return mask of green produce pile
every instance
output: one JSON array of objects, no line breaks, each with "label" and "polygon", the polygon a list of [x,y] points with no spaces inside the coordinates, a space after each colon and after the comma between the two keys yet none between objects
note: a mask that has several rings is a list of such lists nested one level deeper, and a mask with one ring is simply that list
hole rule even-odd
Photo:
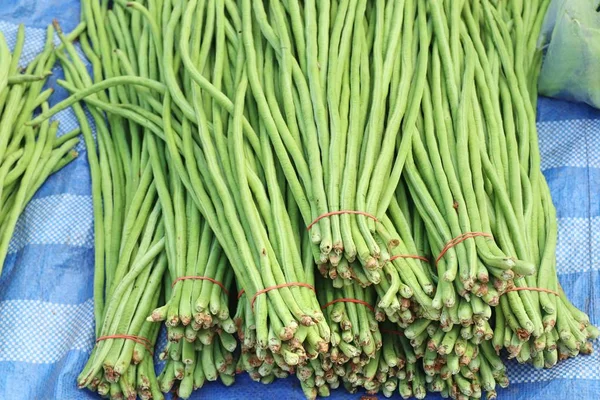
[{"label": "green produce pile", "polygon": [[[549,190],[541,171],[535,119],[536,82],[542,56],[535,45],[549,0],[504,2],[492,0],[360,0],[322,1],[180,0],[114,1],[82,0],[82,23],[70,37],[58,32],[63,45],[54,52],[65,69],[66,80],[58,82],[73,94],[26,125],[41,128],[52,115],[72,105],[80,121],[92,174],[96,239],[95,302],[97,345],[76,383],[111,399],[160,398],[169,390],[186,399],[207,380],[233,384],[236,372],[247,372],[254,380],[266,383],[295,374],[307,398],[329,395],[334,388],[421,398],[431,391],[456,399],[495,398],[497,389],[508,385],[504,356],[547,369],[562,359],[589,353],[599,332],[565,297],[556,276],[557,224]],[[166,365],[156,377],[152,357],[161,321],[166,325],[168,348],[158,350]],[[91,73],[79,58],[72,42],[76,36],[92,67]],[[96,125],[97,147],[83,105]]]},{"label": "green produce pile", "polygon": [[25,68],[19,65],[25,42],[25,27],[20,24],[12,54],[3,35],[0,31],[0,275],[9,249],[9,245],[19,217],[36,192],[51,174],[59,170],[75,159],[78,155],[74,148],[78,143],[79,129],[57,136],[59,126],[57,121],[51,123],[47,121],[35,127],[25,125],[37,110],[45,111],[49,109],[48,100],[54,89],[43,90],[48,77],[52,74],[51,69],[56,60],[53,50],[52,37],[53,31],[50,26],[47,31],[47,39],[43,50]]}]

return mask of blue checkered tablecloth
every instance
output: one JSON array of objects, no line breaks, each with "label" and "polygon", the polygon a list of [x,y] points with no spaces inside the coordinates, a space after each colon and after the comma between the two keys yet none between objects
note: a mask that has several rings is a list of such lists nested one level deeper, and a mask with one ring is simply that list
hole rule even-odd
[{"label": "blue checkered tablecloth", "polygon": [[[75,379],[90,353],[94,340],[92,288],[93,276],[93,228],[90,180],[85,149],[81,143],[79,158],[49,179],[34,197],[19,220],[0,282],[0,399],[97,399],[97,395],[76,389]],[[600,112],[585,105],[541,98],[538,109],[538,123],[543,171],[549,183],[559,217],[558,271],[561,284],[575,305],[589,314],[593,323],[600,324],[600,299],[594,287],[600,286],[600,121]],[[501,399],[559,398],[600,399],[600,348],[596,342],[594,354],[563,362],[551,370],[535,370],[530,366],[509,362],[508,368],[511,386],[499,393]],[[65,31],[72,29],[79,20],[79,2],[75,0],[0,0],[0,27],[10,44],[14,43],[18,23],[24,22],[28,29],[22,64],[26,64],[43,46],[46,25],[58,17]],[[230,389],[218,383],[209,383],[191,398],[248,399],[304,399],[296,378],[278,381],[267,386],[252,382],[243,374]],[[59,134],[77,127],[74,115],[68,109],[56,116],[61,122]],[[360,395],[351,395],[341,390],[332,393],[331,399],[357,399]],[[57,102],[66,95],[58,89],[51,102]],[[60,68],[56,68],[50,83],[61,76]]]}]

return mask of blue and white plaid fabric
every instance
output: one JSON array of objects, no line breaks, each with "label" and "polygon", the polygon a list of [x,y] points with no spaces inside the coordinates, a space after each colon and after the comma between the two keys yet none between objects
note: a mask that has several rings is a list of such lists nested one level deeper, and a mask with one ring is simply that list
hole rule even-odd
[{"label": "blue and white plaid fabric", "polygon": [[[94,345],[92,288],[93,276],[93,228],[90,180],[85,150],[81,144],[79,158],[48,180],[35,196],[19,220],[0,282],[0,399],[96,399],[97,395],[76,388],[75,379]],[[600,324],[600,297],[595,290],[600,284],[600,111],[582,105],[541,98],[538,110],[538,124],[544,174],[549,182],[559,218],[558,271],[561,283],[574,304],[589,314],[593,323]],[[584,399],[600,399],[600,347],[596,342],[594,354],[563,362],[551,370],[538,371],[527,365],[508,364],[511,386],[499,393],[501,399],[567,398]],[[75,0],[0,0],[0,27],[10,44],[14,43],[18,22],[27,24],[27,40],[22,62],[26,64],[43,45],[46,25],[57,17],[67,32],[79,22],[79,2]],[[192,397],[198,400],[202,395],[222,399],[304,399],[296,378],[280,381],[268,386],[251,382],[247,376],[240,376],[234,386],[226,389],[220,383],[210,383]],[[73,114],[68,110],[58,115],[61,134],[77,126]],[[331,399],[357,399],[340,389],[332,394]],[[56,103],[66,95],[59,89],[51,100]],[[62,74],[57,67],[53,81]]]}]

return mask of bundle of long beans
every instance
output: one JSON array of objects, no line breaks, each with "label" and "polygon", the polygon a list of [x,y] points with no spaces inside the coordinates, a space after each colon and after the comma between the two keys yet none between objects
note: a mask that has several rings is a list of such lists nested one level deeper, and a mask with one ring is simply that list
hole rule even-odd
[{"label": "bundle of long beans", "polygon": [[[193,386],[202,386],[198,371],[194,376],[195,365],[201,363],[208,370],[206,354],[210,354],[209,360],[219,372],[225,373],[213,357],[222,354],[229,366],[227,374],[231,379],[234,369],[232,353],[235,348],[235,341],[230,335],[236,330],[229,316],[227,290],[231,285],[233,276],[208,225],[204,223],[190,195],[185,193],[181,179],[166,163],[147,162],[162,154],[170,158],[162,143],[154,141],[148,127],[129,121],[128,132],[131,136],[128,143],[115,136],[116,146],[130,146],[131,154],[117,152],[117,156],[124,154],[123,164],[130,164],[133,169],[124,171],[126,190],[131,190],[135,184],[135,169],[141,162],[145,164],[142,178],[152,182],[150,190],[144,199],[144,204],[159,201],[165,225],[165,242],[169,273],[168,280],[173,287],[166,290],[167,304],[153,311],[147,322],[167,320],[169,345],[166,350],[169,360],[159,382],[161,390],[170,389],[175,378],[182,381],[177,388],[182,397],[191,392]],[[92,50],[84,37],[82,43],[87,56],[92,60],[112,56],[112,63],[95,64],[96,74],[115,77],[138,71],[154,79],[158,79],[157,71],[151,69],[144,57],[152,53],[153,44],[148,39],[138,43],[137,56],[133,38],[127,27],[137,20],[117,4],[112,10],[100,9],[89,3],[83,10],[88,26],[95,26],[98,31],[104,30],[106,38],[99,37]],[[127,93],[109,88],[108,96],[93,105],[100,111],[110,111],[110,104],[119,100],[133,107],[142,107],[153,101],[152,96],[139,97],[135,92]],[[123,134],[123,127],[111,124],[120,124],[122,120],[109,112],[112,134]],[[131,240],[122,244],[120,254],[127,254],[135,243]],[[141,144],[142,148],[152,154],[143,153],[141,158],[135,153],[140,147],[139,134],[144,134]],[[107,40],[115,47],[114,52],[108,54],[102,40]],[[122,230],[125,240],[132,227],[125,225]],[[130,207],[126,199],[125,204],[119,203],[131,214],[135,207]],[[174,364],[185,368],[185,374],[174,368]],[[213,343],[213,337],[216,333],[222,341]],[[157,391],[156,382],[151,382],[153,386],[150,395]],[[148,309],[144,308],[135,312],[149,314]],[[205,373],[207,379],[212,380],[211,374]],[[166,227],[176,225],[177,231]],[[150,307],[157,307],[155,300]],[[138,384],[138,390],[142,396],[142,390]],[[140,186],[142,195],[145,187]],[[192,385],[192,376],[196,380]],[[105,361],[104,370],[108,367]]]},{"label": "bundle of long beans", "polygon": [[0,258],[0,275],[9,249],[9,245],[19,217],[35,193],[51,174],[59,170],[77,157],[77,152],[73,149],[78,142],[79,129],[69,132],[57,137],[58,123],[46,121],[38,126],[32,127],[24,125],[38,109],[49,110],[48,99],[54,89],[43,89],[55,60],[53,53],[53,29],[50,25],[47,30],[47,39],[43,50],[25,68],[19,65],[25,42],[25,26],[19,25],[12,54],[7,44],[4,35],[0,33]]},{"label": "bundle of long beans", "polygon": [[435,261],[438,279],[434,308],[442,308],[441,325],[450,328],[459,322],[464,326],[472,325],[474,337],[483,332],[486,347],[492,339],[497,352],[503,347],[521,362],[532,361],[536,367],[553,366],[558,358],[557,346],[562,357],[592,350],[588,339],[598,336],[597,329],[589,325],[589,318],[570,304],[559,287],[556,274],[556,216],[547,184],[541,172],[535,124],[535,83],[541,59],[535,45],[548,1],[498,4],[482,1],[453,6],[448,3],[430,5],[434,25],[432,55],[418,123],[420,133],[413,136],[413,152],[408,156],[405,177],[413,200],[426,225],[432,253],[439,254]]},{"label": "bundle of long beans", "polygon": [[160,388],[164,393],[171,391],[176,383],[176,394],[182,398],[188,398],[193,390],[202,387],[205,381],[215,381],[219,376],[225,384],[233,384],[236,368],[234,353],[238,343],[232,335],[237,330],[229,313],[229,291],[233,285],[233,273],[229,267],[227,260],[207,223],[201,221],[201,215],[188,194],[186,199],[174,196],[174,201],[184,204],[175,205],[175,215],[181,213],[178,226],[181,246],[178,250],[185,258],[185,262],[177,263],[186,267],[176,271],[171,271],[167,278],[167,303],[154,311],[148,320],[154,322],[166,320],[168,345],[161,354],[161,358],[168,360],[159,378]]},{"label": "bundle of long beans", "polygon": [[[343,257],[357,268],[374,284],[381,280],[381,241],[374,221],[383,217],[393,196],[407,152],[422,93],[428,52],[422,51],[428,41],[425,3],[418,7],[415,2],[373,2],[365,0],[335,3],[310,1],[304,4],[273,1],[266,5],[261,2],[241,1],[242,33],[250,85],[260,121],[264,123],[314,244],[319,246],[319,251],[315,250],[315,260],[325,271],[337,268]],[[394,145],[399,140],[401,150],[394,153]],[[261,75],[264,67],[270,73]]]},{"label": "bundle of long beans", "polygon": [[[73,109],[79,121],[86,145],[91,172],[95,225],[95,262],[96,266],[94,288],[97,343],[86,365],[78,378],[78,386],[91,389],[111,398],[162,398],[154,368],[153,353],[160,325],[146,321],[147,316],[156,308],[161,297],[164,273],[167,268],[167,256],[165,252],[165,225],[163,219],[164,207],[158,202],[157,183],[151,167],[152,148],[141,127],[112,115],[107,118],[102,109],[96,106],[88,108],[96,128],[97,147],[86,115],[80,104],[74,104]],[[62,64],[70,88],[79,90],[91,85],[110,69],[110,63],[100,63],[100,56],[92,49],[87,30],[78,36],[83,51],[92,64],[93,78],[89,73],[69,37],[62,34],[59,25],[55,23],[62,45],[54,53]],[[124,91],[101,92],[90,98],[90,102],[116,102],[129,96]]]},{"label": "bundle of long beans", "polygon": [[312,250],[321,274],[338,281],[345,279],[357,280],[364,285],[375,284],[380,298],[379,307],[391,316],[398,313],[403,298],[412,297],[413,288],[421,312],[438,319],[440,311],[433,306],[434,283],[425,266],[418,260],[422,255],[409,252],[418,250],[409,239],[401,236],[386,213],[393,200],[418,117],[426,78],[432,27],[428,19],[427,2],[388,2],[352,1],[330,6],[329,2],[309,2],[304,5],[274,1],[265,5],[260,2],[241,1],[242,33],[249,81],[259,123],[264,125],[314,245]]},{"label": "bundle of long beans", "polygon": [[384,273],[381,282],[374,286],[379,295],[378,306],[385,314],[390,321],[398,323],[400,327],[405,327],[419,317],[423,316],[430,319],[440,319],[440,311],[433,306],[433,297],[435,293],[437,277],[430,267],[429,252],[424,224],[418,213],[410,210],[411,201],[407,198],[404,184],[399,184],[396,195],[392,200],[387,213],[382,219],[378,229],[387,246],[383,247],[381,261]]},{"label": "bundle of long beans", "polygon": [[174,196],[176,216],[181,213],[178,219],[178,238],[180,245],[177,253],[185,259],[174,265],[186,267],[171,272],[167,277],[167,303],[153,311],[148,321],[158,322],[166,320],[168,344],[161,354],[161,359],[167,360],[164,369],[159,377],[160,388],[164,393],[175,389],[179,397],[188,399],[193,389],[201,388],[206,380],[213,381],[220,377],[225,384],[233,383],[236,364],[233,353],[237,346],[237,341],[232,335],[236,328],[229,314],[229,290],[232,286],[233,273],[228,267],[228,261],[207,224],[201,220],[200,214],[189,195],[180,197],[181,194]]},{"label": "bundle of long beans", "polygon": [[156,309],[148,319],[150,321],[165,321],[170,333],[168,337],[185,338],[192,343],[203,330],[222,329],[231,334],[235,332],[235,326],[229,312],[229,291],[233,286],[233,272],[228,265],[228,261],[207,223],[203,221],[198,210],[189,196],[185,196],[187,201],[175,207],[179,215],[178,207],[183,207],[179,220],[178,229],[182,230],[179,237],[183,247],[178,250],[184,254],[179,256],[185,260],[177,264],[185,267],[173,272],[168,276],[171,282],[167,304]]},{"label": "bundle of long beans", "polygon": [[178,341],[171,341],[161,356],[167,360],[163,370],[158,378],[160,389],[165,393],[173,391],[181,398],[188,399],[193,390],[201,388],[206,381],[215,381],[218,377],[227,386],[234,383],[236,371],[236,361],[234,357],[237,342],[231,334],[220,330],[215,334],[211,335],[207,334],[199,335],[197,339],[192,342],[182,338]]},{"label": "bundle of long beans", "polygon": [[[96,336],[126,333],[153,337],[158,321],[166,321],[169,343],[161,357],[168,360],[159,382],[149,373],[150,385],[138,385],[138,394],[146,398],[174,389],[184,398],[206,381],[220,378],[229,385],[237,368],[263,384],[295,373],[307,398],[326,396],[335,388],[423,398],[428,390],[455,398],[495,398],[497,387],[509,384],[500,352],[538,367],[551,367],[560,359],[591,351],[589,340],[599,335],[587,317],[566,299],[556,280],[556,220],[548,188],[540,169],[535,120],[535,84],[540,58],[535,43],[548,0],[509,3],[478,0],[427,2],[423,0],[393,2],[358,0],[335,2],[192,0],[99,3],[85,0],[82,8],[86,26],[80,43],[94,66],[94,80],[84,73],[66,38],[65,47],[71,60],[57,52],[67,71],[67,81],[59,82],[74,95],[32,121],[35,126],[63,108],[85,101],[98,127],[98,159],[90,158],[95,185],[97,239],[107,250],[97,250],[97,321],[106,321]],[[109,394],[132,393],[126,382],[132,381],[138,358],[121,355],[129,370],[113,362],[104,348],[121,340],[101,339],[79,383]],[[132,283],[164,268],[165,299],[158,308],[158,289],[151,307],[134,299],[147,292]],[[228,314],[234,275],[238,292],[235,316]],[[146,235],[165,249],[148,255]],[[160,218],[153,231],[143,204]],[[140,249],[152,263],[138,269]],[[233,355],[235,330],[240,342],[239,360]],[[81,120],[88,148],[94,148],[91,136]],[[129,295],[122,306],[114,293]],[[151,360],[146,356],[139,365],[149,368]],[[136,323],[145,311],[142,327]],[[124,186],[133,192],[123,197]]]},{"label": "bundle of long beans", "polygon": [[505,367],[501,359],[494,351],[490,341],[491,331],[487,332],[469,326],[463,327],[457,325],[449,330],[443,329],[439,323],[426,320],[419,320],[405,330],[404,334],[410,341],[415,357],[422,358],[422,366],[428,386],[428,390],[436,392],[450,392],[456,387],[463,396],[479,398],[483,390],[487,391],[488,399],[495,396],[496,384],[505,387],[508,382],[505,373]]},{"label": "bundle of long beans", "polygon": [[[364,374],[366,380],[371,380],[374,376],[375,368],[379,363],[380,350],[383,344],[378,322],[375,316],[375,309],[372,305],[375,301],[375,292],[371,286],[364,289],[356,283],[347,280],[339,289],[332,285],[333,281],[323,279],[319,279],[317,287],[319,294],[319,301],[325,311],[326,320],[331,330],[331,346],[327,353],[319,356],[320,366],[318,370],[324,372],[321,380],[315,373],[314,386],[318,388],[325,384],[331,385],[337,378],[354,386],[360,386],[359,377]],[[313,374],[304,377],[299,369],[297,376],[305,386],[309,386],[307,378],[311,378]],[[332,377],[327,382],[325,377],[332,373]]]}]

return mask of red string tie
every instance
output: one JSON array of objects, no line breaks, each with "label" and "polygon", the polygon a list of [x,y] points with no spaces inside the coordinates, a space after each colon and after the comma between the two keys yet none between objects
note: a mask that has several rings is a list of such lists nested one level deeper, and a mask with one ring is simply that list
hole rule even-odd
[{"label": "red string tie", "polygon": [[270,291],[279,289],[287,287],[305,287],[310,289],[314,292],[315,292],[315,288],[313,286],[306,283],[298,282],[293,282],[289,283],[281,284],[265,288],[260,290],[255,293],[250,302],[252,309],[254,309],[254,304],[258,295],[264,294]]},{"label": "red string tie", "polygon": [[340,298],[331,301],[322,306],[321,309],[325,309],[330,306],[336,303],[342,302],[346,302],[364,305],[366,307],[372,311],[375,312],[375,310],[373,306],[366,302],[362,300],[355,299],[349,298]]},{"label": "red string tie", "polygon": [[491,238],[493,237],[490,233],[482,232],[467,232],[452,239],[445,245],[436,259],[435,262],[436,267],[441,259],[445,254],[449,250],[453,247],[462,242],[468,239],[478,237],[487,237]]},{"label": "red string tie", "polygon": [[561,295],[557,292],[549,289],[540,288],[536,287],[515,287],[508,289],[504,292],[505,294],[510,292],[519,291],[535,291],[548,293],[553,294],[556,296],[560,296]]},{"label": "red string tie", "polygon": [[378,222],[378,219],[373,215],[362,211],[348,210],[341,210],[339,211],[333,211],[325,213],[317,217],[312,223],[307,226],[307,230],[309,231],[314,225],[322,219],[328,217],[335,215],[350,214],[358,215],[362,215],[367,217],[375,221],[376,222]]},{"label": "red string tie", "polygon": [[181,276],[183,277],[179,277],[173,281],[172,286],[173,288],[179,282],[185,280],[204,280],[209,281],[219,286],[228,297],[229,293],[222,282],[220,282],[212,278],[205,276]]},{"label": "red string tie", "polygon": [[151,356],[154,356],[153,350],[153,346],[149,339],[142,337],[138,336],[121,334],[113,335],[102,336],[96,339],[96,343],[106,340],[111,339],[121,339],[130,340],[135,342],[144,346]]}]

